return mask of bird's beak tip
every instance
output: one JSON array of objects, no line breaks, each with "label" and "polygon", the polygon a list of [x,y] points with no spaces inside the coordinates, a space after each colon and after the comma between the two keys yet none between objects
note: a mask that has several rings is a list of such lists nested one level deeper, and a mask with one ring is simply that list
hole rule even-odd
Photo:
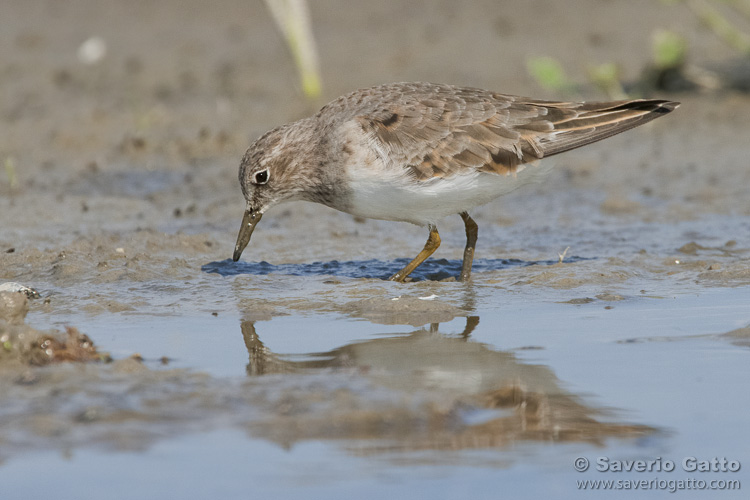
[{"label": "bird's beak tip", "polygon": [[234,252],[232,257],[234,262],[238,261],[243,251],[249,242],[255,227],[262,217],[262,213],[248,209],[245,212],[243,217]]}]

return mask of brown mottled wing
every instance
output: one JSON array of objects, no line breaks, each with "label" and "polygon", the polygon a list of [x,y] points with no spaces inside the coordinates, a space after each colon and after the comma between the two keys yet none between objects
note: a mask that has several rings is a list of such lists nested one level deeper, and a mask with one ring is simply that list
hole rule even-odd
[{"label": "brown mottled wing", "polygon": [[403,165],[421,180],[437,177],[447,177],[471,171],[481,171],[505,174],[516,172],[520,165],[585,145],[611,136],[647,122],[673,110],[679,103],[660,100],[639,100],[596,103],[574,103],[541,101],[471,89],[460,89],[440,86],[431,94],[402,95],[372,112],[356,116],[367,136],[379,144],[379,149],[394,163]]}]

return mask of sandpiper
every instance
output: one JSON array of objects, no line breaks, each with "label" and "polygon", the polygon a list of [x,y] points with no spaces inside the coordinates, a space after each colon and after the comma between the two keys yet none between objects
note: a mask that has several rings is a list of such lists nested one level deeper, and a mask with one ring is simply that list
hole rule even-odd
[{"label": "sandpiper", "polygon": [[680,103],[670,101],[643,99],[606,102],[555,102],[508,95],[480,89],[428,83],[393,83],[355,91],[329,103],[314,115],[276,128],[263,135],[247,150],[240,164],[239,180],[247,204],[232,260],[238,261],[262,215],[271,207],[284,201],[305,200],[319,203],[360,217],[407,222],[427,227],[430,233],[422,252],[389,279],[401,282],[440,246],[440,237],[436,225],[444,216],[459,214],[464,221],[467,237],[460,280],[466,281],[470,276],[478,228],[468,211],[539,178],[549,170],[539,160],[615,135],[673,111]]}]

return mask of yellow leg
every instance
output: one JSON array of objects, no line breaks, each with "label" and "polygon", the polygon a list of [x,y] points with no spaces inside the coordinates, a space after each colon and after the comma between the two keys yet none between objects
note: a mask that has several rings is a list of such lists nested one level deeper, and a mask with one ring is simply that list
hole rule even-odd
[{"label": "yellow leg", "polygon": [[473,262],[474,252],[478,234],[478,226],[475,221],[471,218],[467,212],[463,212],[460,214],[465,224],[467,241],[464,253],[462,269],[460,281],[464,282],[468,280],[471,274],[471,270]]},{"label": "yellow leg", "polygon": [[441,241],[436,226],[432,225],[428,225],[430,231],[428,239],[422,251],[405,267],[390,278],[391,281],[404,282],[408,275],[428,258],[440,245]]}]

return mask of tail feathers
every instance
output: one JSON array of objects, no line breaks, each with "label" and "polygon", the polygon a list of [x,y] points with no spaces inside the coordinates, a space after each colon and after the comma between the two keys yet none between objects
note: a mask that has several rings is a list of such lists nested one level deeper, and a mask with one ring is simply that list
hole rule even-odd
[{"label": "tail feathers", "polygon": [[559,119],[554,118],[555,112],[554,108],[550,107],[550,120],[553,126],[553,130],[539,135],[535,139],[544,156],[548,156],[560,153],[607,138],[648,122],[672,111],[679,106],[678,102],[662,100],[644,100],[620,101],[601,103],[583,103],[572,115],[568,107]]}]

